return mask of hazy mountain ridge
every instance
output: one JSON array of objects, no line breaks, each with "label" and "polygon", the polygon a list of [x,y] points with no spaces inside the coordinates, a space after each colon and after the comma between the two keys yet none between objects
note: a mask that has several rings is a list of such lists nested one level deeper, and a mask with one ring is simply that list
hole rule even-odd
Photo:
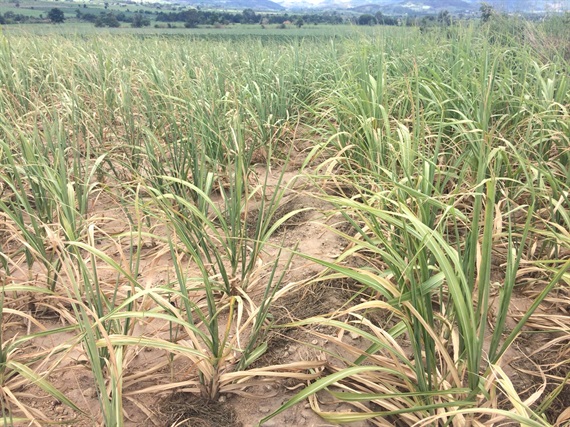
[{"label": "hazy mountain ridge", "polygon": [[352,11],[363,13],[371,13],[382,12],[388,14],[404,14],[414,12],[422,12],[427,13],[447,10],[452,13],[465,13],[474,12],[479,8],[479,4],[474,4],[467,0],[433,0],[413,1],[408,0],[406,1],[401,1],[383,2],[382,4],[370,3],[364,5],[351,8]]},{"label": "hazy mountain ridge", "polygon": [[180,3],[186,4],[191,6],[208,7],[212,7],[221,9],[238,10],[249,8],[258,11],[281,11],[286,8],[282,5],[269,0],[181,0]]},{"label": "hazy mountain ridge", "polygon": [[[249,8],[259,11],[281,11],[287,9],[297,10],[301,9],[330,10],[350,10],[360,13],[372,13],[381,12],[389,14],[428,13],[435,13],[446,9],[452,13],[461,13],[478,12],[482,0],[303,0],[196,0],[182,0],[181,2],[192,6],[213,7],[223,9],[239,10]],[[485,0],[498,10],[510,12],[544,12],[570,10],[570,0]]]},{"label": "hazy mountain ridge", "polygon": [[[417,12],[433,12],[442,10],[457,11],[477,11],[481,4],[481,0],[308,0],[304,1],[298,0],[276,0],[276,2],[288,8],[299,8],[336,9],[340,8],[345,9],[351,9],[355,11],[369,11],[374,10],[378,11],[403,13],[416,11]],[[566,0],[485,0],[498,10],[513,12],[532,12],[568,10],[570,1]]]}]

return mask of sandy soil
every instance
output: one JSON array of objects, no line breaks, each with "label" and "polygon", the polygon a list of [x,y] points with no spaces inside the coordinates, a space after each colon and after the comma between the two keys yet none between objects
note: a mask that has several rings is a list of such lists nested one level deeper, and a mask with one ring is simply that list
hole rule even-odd
[{"label": "sandy soil", "polygon": [[[217,402],[205,402],[179,390],[161,391],[159,386],[172,381],[184,381],[192,368],[185,360],[178,358],[168,363],[165,351],[141,347],[125,356],[131,360],[124,375],[124,406],[127,426],[201,426],[212,427],[235,426],[255,426],[263,418],[277,409],[306,384],[293,379],[282,379],[246,387],[242,390],[247,396],[223,394]],[[329,189],[316,186],[310,179],[311,168],[299,171],[308,147],[300,145],[294,155],[282,182],[290,188],[283,199],[277,216],[281,217],[298,209],[311,208],[290,219],[275,233],[264,257],[276,256],[276,247],[282,244],[306,254],[331,261],[336,259],[348,244],[331,230],[346,227],[341,216],[332,210],[332,206],[318,197],[325,191],[337,193],[341,191],[331,184]],[[34,386],[23,386],[23,400],[32,411],[37,410],[56,420],[71,420],[68,424],[79,427],[90,427],[98,417],[99,408],[97,391],[85,355],[75,343],[75,334],[64,332],[31,341],[20,351],[32,353],[46,352],[62,346],[70,348],[49,359],[55,366],[49,380],[89,415],[75,418],[71,410]],[[338,331],[324,328],[282,329],[270,334],[268,351],[255,365],[264,366],[310,360],[324,360],[334,363],[327,354],[335,350],[326,337],[336,335]],[[339,281],[315,286],[304,286],[276,301],[272,313],[281,323],[300,318],[326,314],[345,306],[349,296],[358,289],[357,284]],[[543,380],[528,373],[545,355],[536,352],[553,336],[537,333],[533,339],[517,344],[504,356],[504,368],[516,386],[529,396]],[[330,395],[322,393],[312,403],[304,401],[266,422],[264,426],[287,426],[322,427],[330,425],[315,414],[310,403],[328,411],[351,411],[350,405],[333,401]],[[147,238],[142,249],[139,281],[146,287],[166,283],[173,275],[168,249]],[[97,226],[108,235],[117,235],[128,230],[124,209],[108,195],[99,197],[93,207],[93,215],[98,217]],[[27,301],[29,312],[48,329],[63,327],[68,319],[61,313],[70,312],[64,298],[54,298],[41,302]],[[322,268],[300,257],[294,257],[284,283],[305,283],[320,273]],[[169,326],[154,319],[137,324],[140,333],[168,338]],[[98,247],[118,261],[123,260],[128,252],[126,238],[120,245],[110,246],[102,236]],[[520,294],[512,301],[512,317],[506,327],[512,328],[514,323],[529,306],[530,297]],[[17,321],[11,327],[5,339],[33,330],[36,326]],[[111,282],[116,274],[109,266],[100,265],[100,279]],[[281,169],[276,168],[269,172],[269,185],[276,186]],[[357,346],[360,337],[347,335],[341,338]],[[561,396],[561,405],[570,403],[567,386]],[[257,176],[263,176],[266,172],[262,166],[257,166]],[[545,307],[537,314],[552,313],[552,307]],[[15,280],[23,280],[28,272],[21,271]],[[350,425],[358,427],[372,425],[364,421]],[[567,374],[569,368],[561,366],[558,375]],[[249,215],[256,214],[254,205]],[[389,321],[378,317],[378,322]],[[493,296],[492,304],[498,304]],[[153,231],[160,233],[159,227]]]}]

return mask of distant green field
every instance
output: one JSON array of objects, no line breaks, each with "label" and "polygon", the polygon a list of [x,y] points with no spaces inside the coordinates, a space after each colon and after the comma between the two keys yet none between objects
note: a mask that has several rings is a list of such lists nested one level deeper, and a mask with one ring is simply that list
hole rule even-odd
[{"label": "distant green field", "polygon": [[39,15],[44,14],[50,8],[44,9],[38,7],[34,7],[34,9],[20,7],[19,9],[12,4],[8,4],[2,3],[0,5],[0,14],[4,14],[7,12],[11,12],[15,14],[21,14],[35,17],[39,17]]},{"label": "distant green field", "polygon": [[93,3],[89,1],[84,2],[80,1],[67,1],[63,2],[55,1],[20,1],[19,3],[15,2],[0,2],[0,15],[10,12],[19,15],[29,16],[35,18],[46,18],[49,11],[53,8],[59,8],[64,12],[66,19],[75,19],[77,10],[84,14],[89,13],[97,15],[107,12],[122,13],[129,17],[135,13],[145,13],[151,19],[158,13],[162,11],[169,12],[170,8],[166,7],[163,9],[148,5],[118,3],[108,4],[106,8],[103,1]]}]

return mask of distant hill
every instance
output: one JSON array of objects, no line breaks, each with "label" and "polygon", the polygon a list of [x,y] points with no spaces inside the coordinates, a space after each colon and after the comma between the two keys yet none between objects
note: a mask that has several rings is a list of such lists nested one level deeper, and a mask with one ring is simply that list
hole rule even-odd
[{"label": "distant hill", "polygon": [[[248,8],[258,11],[281,11],[288,9],[350,10],[359,13],[375,13],[379,11],[383,13],[396,15],[422,13],[436,13],[443,10],[447,10],[452,13],[474,13],[479,10],[482,0],[277,0],[273,1],[269,0],[170,0],[191,6],[223,9],[230,10],[242,10]],[[499,11],[514,12],[535,12],[570,11],[570,0],[484,0]]]},{"label": "distant hill", "polygon": [[221,9],[240,10],[249,8],[258,11],[280,11],[285,9],[285,7],[275,2],[268,0],[178,0],[179,3],[194,6],[217,8]]},{"label": "distant hill", "polygon": [[[277,0],[275,1],[289,8],[343,9],[347,9],[361,13],[368,13],[380,11],[387,13],[401,14],[410,13],[430,13],[447,10],[453,13],[468,12],[477,12],[482,2],[481,0]],[[509,12],[538,12],[561,11],[570,11],[570,0],[484,0],[498,10]]]},{"label": "distant hill", "polygon": [[460,13],[473,12],[479,8],[479,4],[474,4],[470,1],[458,0],[429,0],[403,1],[387,1],[375,3],[371,3],[354,7],[349,10],[359,13],[372,13],[381,12],[391,14],[421,13],[438,12],[443,10],[447,10],[452,13]]}]

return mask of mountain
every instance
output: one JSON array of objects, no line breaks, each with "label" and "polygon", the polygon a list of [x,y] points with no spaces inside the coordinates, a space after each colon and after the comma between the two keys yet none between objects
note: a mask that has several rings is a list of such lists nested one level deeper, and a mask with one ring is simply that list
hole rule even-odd
[{"label": "mountain", "polygon": [[413,13],[434,13],[446,10],[452,13],[468,13],[473,12],[479,8],[479,4],[475,4],[468,0],[409,0],[403,1],[387,1],[371,3],[359,6],[353,7],[349,10],[359,13],[372,13],[381,12],[385,14],[398,15]]},{"label": "mountain", "polygon": [[214,8],[234,10],[252,9],[256,11],[281,11],[286,8],[282,5],[269,0],[179,0],[179,3],[191,6],[209,7]]},{"label": "mountain", "polygon": [[[318,10],[350,10],[357,13],[375,13],[379,11],[386,14],[396,15],[426,13],[437,13],[443,10],[447,10],[451,13],[477,13],[483,0],[277,0],[273,1],[269,0],[178,0],[177,2],[196,7],[209,7],[233,10],[242,10],[248,8],[258,11],[282,11],[286,9],[299,10],[313,9]],[[485,0],[485,2],[491,4],[496,10],[510,12],[553,12],[570,11],[570,0]]]},{"label": "mountain", "polygon": [[[349,9],[362,13],[369,13],[373,11],[379,11],[397,14],[422,12],[427,13],[447,10],[453,13],[464,12],[474,12],[478,10],[481,4],[482,0],[274,0],[285,8],[298,9],[305,9],[309,8],[318,9]],[[570,1],[566,0],[485,0],[497,10],[509,12],[534,12],[565,11],[570,10]]]}]

